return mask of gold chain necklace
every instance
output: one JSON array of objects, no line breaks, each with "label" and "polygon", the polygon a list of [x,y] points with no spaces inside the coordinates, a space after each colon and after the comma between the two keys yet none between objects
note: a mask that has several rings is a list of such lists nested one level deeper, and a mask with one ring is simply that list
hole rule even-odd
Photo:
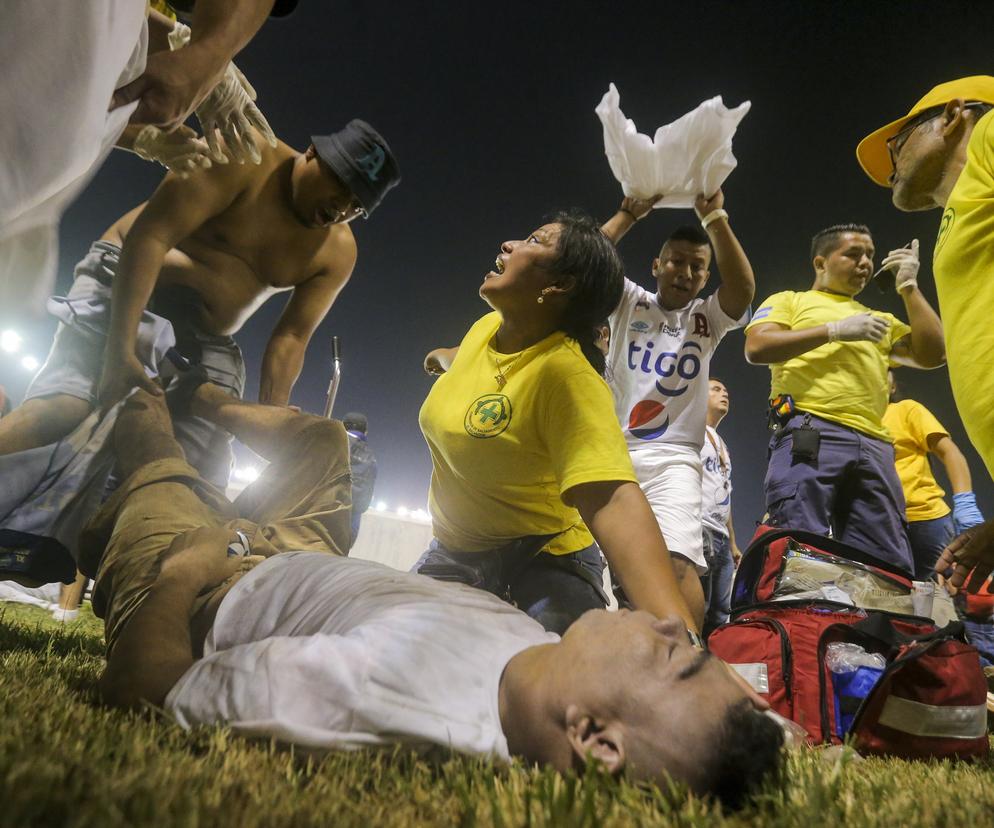
[{"label": "gold chain necklace", "polygon": [[505,369],[508,374],[520,358],[520,354],[502,367],[500,361],[496,356],[494,356],[497,372],[494,378],[497,384],[498,390],[502,390],[507,382],[507,377],[505,371]]}]

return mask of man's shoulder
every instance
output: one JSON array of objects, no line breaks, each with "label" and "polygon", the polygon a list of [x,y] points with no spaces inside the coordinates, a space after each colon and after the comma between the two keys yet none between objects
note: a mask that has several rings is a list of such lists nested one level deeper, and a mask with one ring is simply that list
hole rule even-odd
[{"label": "man's shoulder", "polygon": [[347,266],[350,271],[357,258],[357,244],[351,227],[347,224],[336,224],[328,228],[327,237],[315,258],[315,264],[321,265],[326,269],[337,269]]},{"label": "man's shoulder", "polygon": [[640,310],[647,311],[654,307],[658,307],[653,294],[645,288],[625,276],[622,296],[612,315],[623,312],[632,313]]},{"label": "man's shoulder", "polygon": [[760,309],[767,307],[780,306],[797,301],[799,298],[804,299],[807,294],[814,293],[813,291],[798,291],[786,290],[776,292],[766,297],[760,305]]}]

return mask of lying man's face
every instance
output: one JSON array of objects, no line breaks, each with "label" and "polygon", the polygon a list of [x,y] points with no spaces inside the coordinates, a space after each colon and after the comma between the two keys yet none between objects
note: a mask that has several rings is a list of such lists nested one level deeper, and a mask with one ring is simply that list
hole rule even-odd
[{"label": "lying man's face", "polygon": [[[684,622],[676,615],[661,620],[648,613],[593,611],[586,613],[564,634],[562,644],[571,650],[569,663],[576,665],[578,684],[586,689],[567,714],[575,726],[567,722],[567,736],[579,759],[589,754],[603,761],[610,771],[623,769],[630,778],[660,781],[665,772],[700,792],[708,789],[708,779],[725,719],[733,708],[765,710],[769,705],[720,659],[690,645]],[[599,723],[597,729],[584,725],[584,716]]]}]

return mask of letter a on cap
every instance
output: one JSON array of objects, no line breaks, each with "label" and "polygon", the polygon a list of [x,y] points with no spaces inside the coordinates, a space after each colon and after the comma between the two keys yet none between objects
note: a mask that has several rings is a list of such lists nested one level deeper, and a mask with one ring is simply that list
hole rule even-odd
[{"label": "letter a on cap", "polygon": [[382,147],[377,144],[372,150],[357,161],[359,167],[368,180],[374,182],[378,180],[378,175],[384,164],[386,159],[385,153]]}]

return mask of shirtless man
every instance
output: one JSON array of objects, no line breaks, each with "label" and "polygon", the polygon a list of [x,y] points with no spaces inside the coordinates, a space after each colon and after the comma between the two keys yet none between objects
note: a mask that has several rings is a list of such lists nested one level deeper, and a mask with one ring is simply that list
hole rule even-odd
[{"label": "shirtless man", "polygon": [[[364,121],[355,120],[330,136],[316,136],[303,154],[281,142],[274,148],[263,146],[261,165],[217,164],[183,179],[168,173],[150,200],[117,221],[76,268],[76,280],[68,297],[51,305],[62,321],[47,362],[29,388],[24,405],[0,423],[0,455],[54,442],[76,428],[97,401],[110,405],[136,385],[155,395],[163,392],[155,380],[162,364],[152,354],[161,352],[171,322],[180,354],[204,366],[211,380],[240,397],[245,380],[241,352],[231,337],[267,299],[278,292],[293,291],[266,347],[261,373],[259,402],[285,406],[302,365],[308,341],[350,276],[356,260],[356,245],[348,223],[359,215],[368,216],[400,178],[397,164],[384,139]],[[176,434],[190,461],[211,482],[224,487],[230,467],[229,436],[205,420],[190,416],[176,420]]]}]

